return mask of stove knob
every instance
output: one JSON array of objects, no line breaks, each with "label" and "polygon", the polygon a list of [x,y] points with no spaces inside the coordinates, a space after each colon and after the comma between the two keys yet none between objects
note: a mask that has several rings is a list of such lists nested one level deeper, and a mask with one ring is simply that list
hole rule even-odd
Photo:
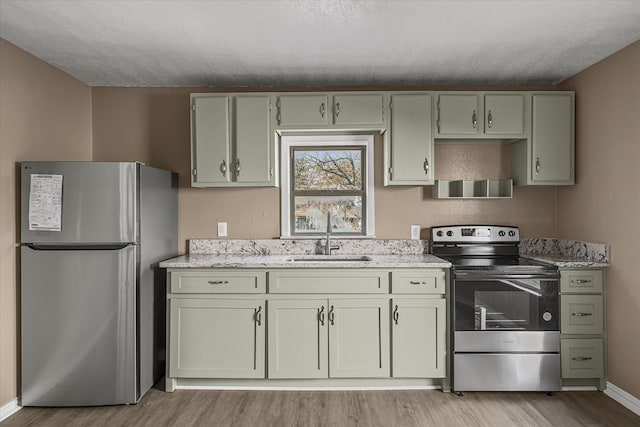
[{"label": "stove knob", "polygon": [[509,230],[509,235],[510,237],[514,237],[516,233],[514,232],[516,231],[511,230],[510,232]]},{"label": "stove knob", "polygon": [[447,236],[452,237],[453,235],[453,231],[450,230],[446,232]]},{"label": "stove knob", "polygon": [[437,231],[436,235],[439,237],[442,237],[443,236],[443,232],[441,231]]},{"label": "stove knob", "polygon": [[505,232],[506,231],[502,230],[498,232],[499,236],[503,237],[505,236]]}]

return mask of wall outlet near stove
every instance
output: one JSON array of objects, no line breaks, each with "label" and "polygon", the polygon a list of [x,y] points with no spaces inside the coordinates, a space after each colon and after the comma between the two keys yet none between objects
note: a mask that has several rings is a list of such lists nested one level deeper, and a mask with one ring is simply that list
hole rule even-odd
[{"label": "wall outlet near stove", "polygon": [[218,237],[226,237],[227,235],[227,223],[225,222],[218,222],[217,225],[217,233]]},{"label": "wall outlet near stove", "polygon": [[413,240],[419,240],[420,238],[420,225],[411,225],[410,233],[412,241]]}]

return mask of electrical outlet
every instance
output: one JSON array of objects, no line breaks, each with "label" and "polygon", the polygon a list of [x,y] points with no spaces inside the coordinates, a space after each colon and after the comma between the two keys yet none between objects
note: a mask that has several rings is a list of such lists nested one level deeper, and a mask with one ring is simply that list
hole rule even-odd
[{"label": "electrical outlet", "polygon": [[410,233],[412,241],[413,240],[419,240],[420,238],[420,225],[411,225]]},{"label": "electrical outlet", "polygon": [[227,223],[225,222],[218,222],[217,225],[217,231],[218,237],[226,237],[227,235]]}]

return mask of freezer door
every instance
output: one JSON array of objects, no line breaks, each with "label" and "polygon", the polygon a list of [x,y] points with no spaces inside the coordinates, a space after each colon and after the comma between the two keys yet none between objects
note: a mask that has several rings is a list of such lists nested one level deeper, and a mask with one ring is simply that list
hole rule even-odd
[{"label": "freezer door", "polygon": [[[22,162],[21,167],[21,243],[52,243],[75,244],[138,242],[137,221],[137,188],[138,164],[131,162]],[[34,215],[30,215],[30,204],[32,213],[40,206],[35,196],[43,196],[42,187],[32,189],[32,184],[44,182],[42,176],[62,176],[61,224],[60,231],[44,231],[33,228]]]},{"label": "freezer door", "polygon": [[21,251],[21,321],[22,328],[21,359],[22,406],[87,406],[135,403],[138,399],[136,358],[136,246],[128,246],[119,250],[89,250],[41,251],[22,246]]}]

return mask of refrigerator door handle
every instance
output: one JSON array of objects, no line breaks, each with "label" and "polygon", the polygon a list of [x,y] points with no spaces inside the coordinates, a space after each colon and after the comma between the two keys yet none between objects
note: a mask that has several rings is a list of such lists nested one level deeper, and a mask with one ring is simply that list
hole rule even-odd
[{"label": "refrigerator door handle", "polygon": [[58,244],[38,243],[29,243],[24,245],[31,249],[36,250],[44,250],[42,251],[51,250],[119,250],[135,244],[132,243],[126,243],[86,244],[81,245],[73,244],[64,244],[56,243]]}]

